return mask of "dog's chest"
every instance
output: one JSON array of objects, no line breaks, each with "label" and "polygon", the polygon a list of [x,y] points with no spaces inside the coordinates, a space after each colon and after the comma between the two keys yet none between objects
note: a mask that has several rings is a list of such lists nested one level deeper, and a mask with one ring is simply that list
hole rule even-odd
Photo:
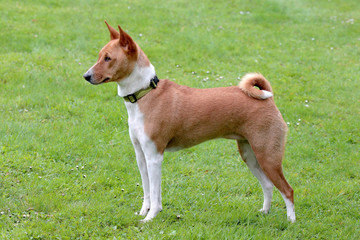
[{"label": "dog's chest", "polygon": [[144,117],[143,113],[141,112],[138,104],[137,103],[133,103],[125,102],[126,107],[128,112],[128,122],[129,128],[131,135],[129,135],[133,138],[134,137],[139,140],[143,139],[147,136],[145,136]]},{"label": "dog's chest", "polygon": [[142,112],[141,112],[137,103],[131,103],[125,102],[128,114],[128,123],[130,128],[132,129],[136,129],[141,128],[143,131],[144,127],[144,116]]}]

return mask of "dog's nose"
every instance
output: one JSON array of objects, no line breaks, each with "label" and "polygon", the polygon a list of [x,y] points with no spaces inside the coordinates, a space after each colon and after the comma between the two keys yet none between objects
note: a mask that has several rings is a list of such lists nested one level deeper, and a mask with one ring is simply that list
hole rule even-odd
[{"label": "dog's nose", "polygon": [[91,75],[86,73],[83,75],[83,76],[85,80],[90,81],[91,79]]}]

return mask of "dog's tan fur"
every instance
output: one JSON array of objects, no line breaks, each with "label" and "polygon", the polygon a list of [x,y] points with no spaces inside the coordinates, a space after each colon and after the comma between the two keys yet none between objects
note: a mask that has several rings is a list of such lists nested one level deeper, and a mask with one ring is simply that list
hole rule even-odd
[{"label": "dog's tan fur", "polygon": [[[287,127],[272,97],[272,90],[270,83],[261,74],[253,74],[245,76],[238,86],[203,89],[196,89],[179,85],[168,80],[161,80],[156,88],[142,98],[136,101],[143,116],[145,134],[155,143],[158,153],[162,155],[167,150],[175,150],[190,147],[205,141],[216,138],[236,139],[238,145],[238,149],[245,162],[254,154],[256,158],[255,162],[271,181],[280,191],[283,195],[293,203],[293,190],[284,177],[282,170],[282,160],[284,153]],[[135,66],[150,66],[150,62],[139,46],[133,41],[131,37],[119,27],[119,32],[106,23],[110,32],[111,41],[100,51],[98,60],[92,69],[93,76],[91,83],[96,84],[107,82],[120,82],[131,74]],[[111,61],[104,61],[105,57],[110,57]],[[264,95],[263,89],[271,95]],[[292,221],[296,220],[294,215]],[[259,89],[254,88],[256,85]]]},{"label": "dog's tan fur", "polygon": [[230,87],[203,89],[196,89],[180,85],[167,80],[162,80],[156,89],[139,101],[140,108],[144,115],[146,133],[156,144],[158,150],[161,154],[167,149],[187,148],[208,140],[216,138],[223,138],[236,139],[240,146],[247,140],[253,149],[261,167],[277,188],[293,201],[293,191],[282,174],[281,165],[284,152],[287,127],[272,98],[261,100],[251,98],[238,87]]}]

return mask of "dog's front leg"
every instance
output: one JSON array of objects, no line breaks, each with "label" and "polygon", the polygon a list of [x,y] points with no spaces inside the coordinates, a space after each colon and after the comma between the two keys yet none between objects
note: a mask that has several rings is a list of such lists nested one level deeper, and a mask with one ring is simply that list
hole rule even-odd
[{"label": "dog's front leg", "polygon": [[161,196],[161,166],[163,158],[163,154],[158,153],[155,146],[149,148],[145,147],[144,151],[146,160],[147,170],[150,188],[150,210],[145,218],[143,222],[151,221],[162,209]]},{"label": "dog's front leg", "polygon": [[131,138],[135,151],[136,158],[142,181],[143,190],[144,196],[142,207],[139,213],[138,214],[145,217],[150,209],[150,189],[148,172],[144,153],[138,140],[130,133]]}]

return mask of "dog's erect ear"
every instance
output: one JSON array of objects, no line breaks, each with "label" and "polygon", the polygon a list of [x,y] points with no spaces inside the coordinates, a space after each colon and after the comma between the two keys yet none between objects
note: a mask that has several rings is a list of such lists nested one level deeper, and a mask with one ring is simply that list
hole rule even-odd
[{"label": "dog's erect ear", "polygon": [[108,21],[105,21],[105,23],[107,26],[109,30],[110,34],[110,36],[111,40],[118,39],[119,39],[120,35],[119,32],[118,32],[112,27],[106,22]]},{"label": "dog's erect ear", "polygon": [[119,30],[120,34],[120,38],[119,40],[120,46],[126,49],[128,53],[136,53],[137,49],[136,45],[132,38],[118,25]]}]

